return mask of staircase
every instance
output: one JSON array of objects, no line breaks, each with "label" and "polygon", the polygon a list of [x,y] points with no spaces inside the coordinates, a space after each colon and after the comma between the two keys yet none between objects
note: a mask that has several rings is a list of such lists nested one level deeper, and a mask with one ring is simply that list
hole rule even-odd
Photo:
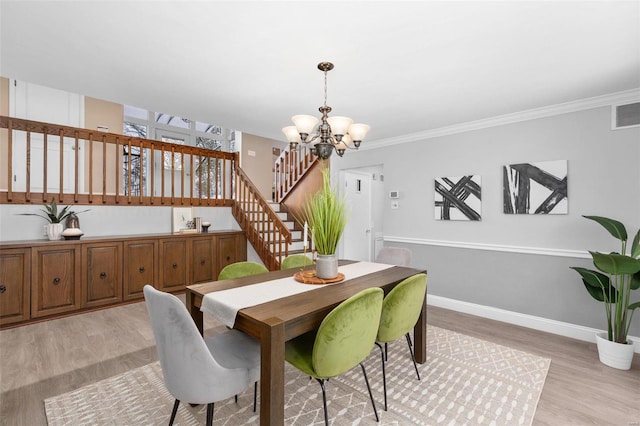
[{"label": "staircase", "polygon": [[[278,270],[283,259],[290,254],[303,252],[303,245],[301,227],[287,210],[284,205],[277,202],[268,202],[260,193],[242,169],[236,166],[235,171],[233,216],[244,231],[250,244],[254,247],[258,255],[269,270]],[[286,196],[301,179],[317,159],[308,152],[302,154],[295,150],[291,152],[288,147],[280,157],[281,162],[276,162],[276,199],[282,201]]]}]

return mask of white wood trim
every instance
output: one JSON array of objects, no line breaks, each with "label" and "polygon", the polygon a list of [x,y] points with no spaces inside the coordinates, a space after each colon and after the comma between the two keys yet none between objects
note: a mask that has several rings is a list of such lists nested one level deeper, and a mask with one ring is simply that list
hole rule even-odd
[{"label": "white wood trim", "polygon": [[[472,303],[429,294],[427,297],[427,304],[429,305],[465,313],[537,330],[580,340],[595,343],[595,333],[605,331],[578,325],[535,316]],[[640,337],[628,336],[629,340],[634,342],[634,351],[640,354]]]},{"label": "white wood trim", "polygon": [[554,105],[517,112],[455,125],[389,138],[371,141],[367,141],[361,145],[360,150],[377,149],[400,144],[412,142],[487,128],[563,114],[605,106],[634,102],[640,101],[640,88],[625,91]]},{"label": "white wood trim", "polygon": [[384,236],[384,241],[412,244],[459,248],[517,253],[554,256],[562,257],[581,258],[591,259],[591,257],[587,251],[563,249],[534,247],[518,246],[492,244],[468,242],[437,240],[412,238],[393,236]]}]

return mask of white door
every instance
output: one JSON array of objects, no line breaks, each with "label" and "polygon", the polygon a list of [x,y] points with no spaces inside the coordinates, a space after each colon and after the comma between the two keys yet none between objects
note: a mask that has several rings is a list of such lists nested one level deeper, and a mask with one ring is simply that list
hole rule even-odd
[{"label": "white door", "polygon": [[372,261],[373,238],[372,207],[372,178],[370,174],[361,172],[347,170],[341,172],[341,187],[345,196],[350,212],[349,219],[346,226],[342,240],[342,248],[341,257],[345,259],[365,261]]},{"label": "white door", "polygon": [[[76,127],[84,127],[84,98],[79,95],[55,89],[15,80],[11,80],[10,86],[10,115],[19,118]],[[30,161],[30,192],[59,192],[60,180],[60,137],[56,135],[47,135],[47,186],[46,191],[43,185],[44,179],[44,137],[40,134],[32,133],[30,142],[31,146]],[[27,157],[26,146],[26,132],[14,132],[12,165],[14,174],[13,179],[13,190],[18,191],[26,191],[26,161]],[[75,190],[75,140],[71,138],[63,138],[63,192],[72,194]],[[78,191],[83,193],[84,183],[84,166],[83,141],[79,141],[78,170]]]}]

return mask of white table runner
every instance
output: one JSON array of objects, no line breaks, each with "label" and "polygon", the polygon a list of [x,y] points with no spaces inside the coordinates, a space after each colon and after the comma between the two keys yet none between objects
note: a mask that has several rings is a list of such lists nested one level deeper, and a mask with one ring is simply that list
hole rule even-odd
[{"label": "white table runner", "polygon": [[[311,285],[298,282],[293,277],[294,270],[292,270],[292,276],[231,289],[213,292],[205,295],[202,300],[201,311],[216,318],[228,327],[233,327],[237,313],[241,309],[253,306],[281,298],[313,290],[325,285],[337,285],[341,283],[318,285]],[[338,267],[339,271],[345,275],[345,281],[393,267],[394,265],[366,262],[359,262]]]}]

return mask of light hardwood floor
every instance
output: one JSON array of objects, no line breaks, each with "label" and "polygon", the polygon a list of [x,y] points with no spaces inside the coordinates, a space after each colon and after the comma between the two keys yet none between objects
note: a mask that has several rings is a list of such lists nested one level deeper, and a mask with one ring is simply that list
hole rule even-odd
[{"label": "light hardwood floor", "polygon": [[[46,425],[43,400],[157,360],[153,337],[144,302],[119,307],[6,330],[0,332],[0,425]],[[605,366],[598,362],[595,345],[533,330],[429,306],[427,319],[430,324],[553,359],[534,419],[534,425],[609,425],[640,426],[640,355],[636,354],[631,371],[619,371]],[[224,330],[221,324],[205,318],[206,335]]]}]

